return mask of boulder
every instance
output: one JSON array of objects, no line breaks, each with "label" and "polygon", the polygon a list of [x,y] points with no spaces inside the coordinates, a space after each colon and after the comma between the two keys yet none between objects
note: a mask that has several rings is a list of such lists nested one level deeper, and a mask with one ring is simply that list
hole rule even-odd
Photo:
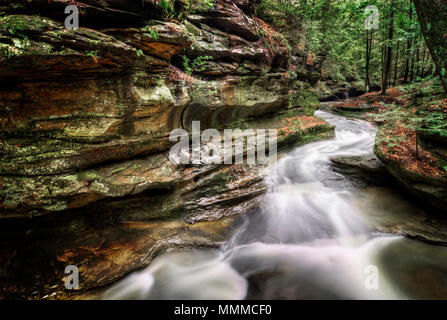
[{"label": "boulder", "polygon": [[332,166],[333,170],[344,175],[358,186],[375,185],[385,184],[390,181],[390,177],[386,169],[377,157],[371,153],[366,155],[354,156],[340,156],[331,158]]}]

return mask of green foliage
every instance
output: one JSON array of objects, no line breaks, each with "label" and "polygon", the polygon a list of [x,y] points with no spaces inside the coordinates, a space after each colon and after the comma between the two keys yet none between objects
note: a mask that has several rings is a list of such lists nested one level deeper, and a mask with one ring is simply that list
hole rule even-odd
[{"label": "green foliage", "polygon": [[284,25],[284,20],[289,18],[293,19],[297,19],[302,12],[300,10],[300,6],[296,4],[289,0],[262,0],[257,7],[257,12],[258,16],[263,17],[266,21],[275,25]]},{"label": "green foliage", "polygon": [[134,50],[136,53],[138,57],[142,57],[145,56],[143,51],[140,49],[137,50],[135,47]]},{"label": "green foliage", "polygon": [[289,75],[291,79],[296,80],[297,78],[298,77],[296,72],[291,70],[288,70],[287,72]]},{"label": "green foliage", "polygon": [[181,22],[189,14],[194,14],[198,11],[206,11],[214,8],[216,4],[214,0],[182,0],[183,10],[177,13],[174,7],[175,0],[159,0],[158,4],[162,11],[164,16],[169,19],[176,19]]},{"label": "green foliage", "polygon": [[[286,46],[291,53],[302,38],[301,32],[297,33],[296,30],[300,29],[301,21],[301,14],[299,10],[299,6],[288,0],[262,0],[256,7],[256,15],[264,21],[272,26],[275,30],[279,32],[279,36],[283,39],[277,39],[284,45]],[[264,39],[268,38],[266,35],[261,33],[260,36]],[[264,41],[266,48],[268,48],[268,42]],[[261,27],[258,32],[262,32]]]},{"label": "green foliage", "polygon": [[183,59],[183,64],[185,72],[192,79],[192,83],[189,85],[192,90],[192,95],[199,99],[206,95],[213,95],[217,94],[217,89],[213,88],[207,88],[202,86],[201,82],[196,79],[192,78],[192,74],[195,72],[200,72],[205,70],[205,66],[208,60],[213,58],[210,56],[199,56],[192,60],[184,54]]},{"label": "green foliage", "polygon": [[[318,57],[323,67],[322,77],[336,80],[342,83],[355,83],[361,87],[366,76],[366,38],[372,34],[365,27],[365,22],[369,15],[365,12],[365,8],[370,5],[376,5],[379,10],[379,30],[373,30],[373,37],[369,63],[371,83],[380,83],[382,78],[383,60],[382,53],[385,48],[392,47],[392,71],[397,70],[398,74],[402,79],[406,60],[410,60],[415,80],[423,68],[427,71],[432,63],[430,58],[422,59],[422,49],[424,42],[413,4],[408,0],[303,0],[299,1],[281,0],[261,0],[256,10],[257,16],[273,26],[277,30],[284,34],[295,56],[307,56],[309,51]],[[394,37],[389,41],[388,35],[390,23],[394,25]],[[397,69],[394,59],[397,46],[400,48]],[[412,45],[409,50],[405,50],[409,41]],[[410,19],[410,7],[412,11],[413,19]],[[419,53],[419,59],[415,58]]]},{"label": "green foliage", "polygon": [[158,3],[158,4],[162,10],[164,15],[168,18],[171,19],[175,17],[175,11],[174,6],[172,1],[166,0],[160,0]]},{"label": "green foliage", "polygon": [[147,25],[144,29],[145,31],[149,32],[149,33],[154,40],[157,41],[158,41],[159,37],[158,32],[155,28],[155,27]]},{"label": "green foliage", "polygon": [[393,104],[389,105],[388,106],[388,111],[376,114],[371,114],[372,117],[376,122],[381,123],[385,123],[385,125],[392,124],[398,121],[404,121],[406,120],[402,118],[408,114],[404,113],[401,109],[401,108]]},{"label": "green foliage", "polygon": [[171,8],[171,4],[166,0],[160,0],[159,4],[162,10],[166,12],[170,10]]},{"label": "green foliage", "polygon": [[215,1],[213,0],[199,0],[198,3],[200,9],[203,10],[207,10],[212,8],[215,7]]},{"label": "green foliage", "polygon": [[[400,87],[400,90],[405,93],[406,99],[411,103],[405,106],[387,105],[388,111],[373,116],[377,122],[382,123],[385,128],[393,128],[397,122],[409,129],[425,136],[430,136],[434,138],[447,138],[447,114],[444,108],[440,107],[443,103],[439,79],[434,80],[422,83],[411,83]],[[387,131],[383,130],[378,133],[377,137],[378,143],[383,143],[391,150],[402,145],[402,139],[382,133]],[[447,168],[444,165],[443,170]]]},{"label": "green foliage", "polygon": [[440,166],[446,173],[447,171],[447,162],[441,159],[440,160]]},{"label": "green foliage", "polygon": [[[10,35],[10,37],[16,47],[18,46],[21,49],[28,49],[29,43],[29,39],[24,33],[27,27],[26,22],[23,18],[16,16],[10,15],[6,15],[0,18],[0,30],[3,30]],[[14,48],[9,45],[5,44],[0,44],[0,56],[8,59],[12,58],[16,56],[17,52]]]},{"label": "green foliage", "polygon": [[85,53],[87,56],[92,57],[97,57],[98,55],[98,50],[86,50]]},{"label": "green foliage", "polygon": [[[297,1],[293,2],[288,0],[262,0],[257,9],[258,16],[284,33],[293,53],[299,56],[306,55],[310,52],[320,56],[324,62],[323,70],[329,77],[343,81],[347,78],[359,78],[363,71],[364,65],[364,46],[363,42],[364,24],[363,10],[366,5],[362,5],[363,1],[341,1],[319,0]],[[296,29],[303,30],[297,34]]]},{"label": "green foliage", "polygon": [[1,56],[8,59],[15,57],[16,53],[8,46],[4,46],[0,47],[0,56]]},{"label": "green foliage", "polygon": [[1,28],[5,30],[12,36],[18,37],[20,38],[24,38],[26,37],[23,33],[26,28],[27,28],[25,20],[19,17],[11,15],[12,16],[8,15],[4,17],[2,17],[0,22]]},{"label": "green foliage", "polygon": [[195,72],[205,71],[205,66],[208,60],[212,59],[212,57],[210,56],[200,56],[191,61],[191,59],[185,55],[183,57],[183,64],[185,71],[185,73],[189,76],[190,76]]},{"label": "green foliage", "polygon": [[416,123],[420,124],[420,128],[419,131],[424,133],[430,135],[441,137],[447,137],[447,115],[445,112],[430,110],[418,110],[417,116]]}]

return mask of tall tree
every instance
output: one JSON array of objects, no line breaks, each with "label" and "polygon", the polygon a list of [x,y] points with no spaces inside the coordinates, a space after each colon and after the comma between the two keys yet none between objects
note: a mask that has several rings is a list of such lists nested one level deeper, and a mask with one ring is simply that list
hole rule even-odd
[{"label": "tall tree", "polygon": [[411,35],[407,36],[407,48],[405,65],[404,78],[404,83],[407,83],[409,79],[410,67],[410,63],[412,55],[412,52],[413,36],[411,33],[413,30],[413,8],[410,4],[409,9],[410,34]]},{"label": "tall tree", "polygon": [[373,29],[369,30],[367,28],[366,33],[366,45],[365,66],[365,74],[366,72],[365,79],[365,91],[371,91],[371,74],[370,70],[371,60],[371,55],[373,39],[374,31]]},{"label": "tall tree", "polygon": [[441,79],[442,85],[447,93],[447,22],[447,0],[413,0],[420,23],[422,32],[424,36],[427,46],[436,65],[437,71]]},{"label": "tall tree", "polygon": [[390,10],[389,26],[388,31],[388,35],[385,52],[384,59],[384,67],[382,83],[382,95],[386,95],[386,92],[389,86],[389,82],[390,78],[392,62],[392,43],[394,32],[394,18],[395,8],[393,7],[393,3],[391,3]]},{"label": "tall tree", "polygon": [[425,76],[425,69],[427,61],[429,57],[429,55],[427,55],[427,48],[425,44],[424,43],[423,50],[423,55],[422,60],[421,71],[420,76],[423,77]]},{"label": "tall tree", "polygon": [[394,73],[393,87],[394,86],[396,86],[397,78],[398,74],[398,70],[399,54],[400,42],[398,41],[396,45],[395,56]]}]

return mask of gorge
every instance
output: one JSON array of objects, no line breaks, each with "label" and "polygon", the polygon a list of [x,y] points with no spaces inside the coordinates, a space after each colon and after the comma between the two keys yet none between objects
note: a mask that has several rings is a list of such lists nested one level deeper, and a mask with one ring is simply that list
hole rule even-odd
[{"label": "gorge", "polygon": [[[0,299],[446,299],[447,239],[447,179],[445,74],[442,35],[447,33],[447,20],[424,11],[423,1],[397,1],[395,8],[411,6],[422,19],[419,34],[410,36],[413,44],[423,42],[409,57],[421,79],[398,83],[383,96],[366,86],[358,63],[356,43],[344,48],[329,28],[330,19],[344,19],[363,32],[364,4],[354,1],[350,4],[333,4],[326,0],[304,1],[262,0],[190,0],[101,1],[29,0],[0,2]],[[181,129],[188,145],[197,121],[201,130],[268,130],[275,133],[278,156],[278,164],[171,161],[170,152],[177,141],[170,139],[171,132]],[[79,8],[79,29],[67,29],[64,25],[66,5],[73,4]],[[64,269],[71,264],[79,271],[79,290],[66,290]],[[365,271],[370,266],[378,267],[380,290],[365,290]],[[376,3],[389,14],[382,24],[405,27],[394,20],[388,5]],[[407,57],[395,54],[395,69],[405,68]],[[242,148],[229,158],[247,158],[249,151]],[[379,83],[379,74],[370,73],[372,83]],[[273,147],[264,141],[264,151],[272,151]],[[437,0],[440,9],[447,7],[444,0]],[[372,58],[371,70],[380,64]],[[395,39],[398,50],[403,42]],[[336,55],[343,53],[347,61]]]}]

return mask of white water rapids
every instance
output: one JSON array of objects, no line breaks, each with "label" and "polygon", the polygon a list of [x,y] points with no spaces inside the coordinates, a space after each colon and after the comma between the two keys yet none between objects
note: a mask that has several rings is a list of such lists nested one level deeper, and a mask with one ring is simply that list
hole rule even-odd
[{"label": "white water rapids", "polygon": [[[352,186],[347,179],[331,170],[329,159],[334,156],[372,154],[376,130],[372,125],[360,120],[350,120],[318,110],[317,115],[336,127],[336,137],[330,140],[313,143],[295,149],[279,160],[276,168],[267,179],[269,190],[258,213],[247,216],[243,225],[224,247],[218,250],[207,249],[181,250],[167,253],[155,259],[147,269],[133,273],[109,289],[104,295],[105,299],[330,299],[396,299],[407,298],[406,291],[390,280],[394,274],[399,274],[398,268],[389,269],[382,252],[391,251],[387,256],[397,256],[392,252],[420,252],[417,242],[400,237],[374,233],[365,214],[349,200],[353,197]],[[372,266],[378,270],[378,288],[367,286]]]}]

